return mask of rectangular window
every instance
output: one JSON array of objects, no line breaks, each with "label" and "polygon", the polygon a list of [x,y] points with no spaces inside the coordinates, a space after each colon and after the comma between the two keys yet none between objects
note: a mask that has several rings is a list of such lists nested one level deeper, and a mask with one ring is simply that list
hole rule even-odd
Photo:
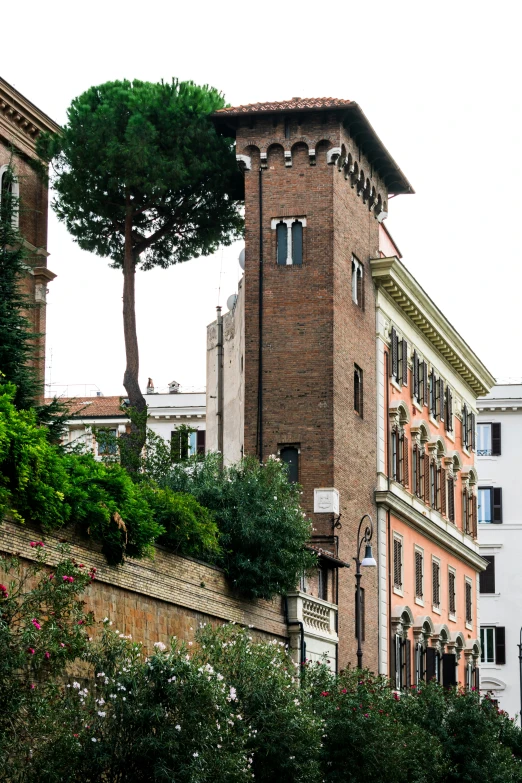
[{"label": "rectangular window", "polygon": [[407,341],[403,338],[400,342],[400,381],[402,385],[407,386],[408,384],[408,345]]},{"label": "rectangular window", "polygon": [[362,418],[363,414],[363,370],[356,365],[354,365],[354,409]]},{"label": "rectangular window", "polygon": [[99,456],[114,456],[118,453],[117,436],[117,429],[107,429],[103,428],[96,431],[97,451]]},{"label": "rectangular window", "polygon": [[393,541],[393,571],[394,587],[400,590],[402,589],[402,539],[397,536],[394,536]]},{"label": "rectangular window", "polygon": [[423,599],[423,581],[424,577],[423,568],[424,559],[422,550],[416,548],[415,553],[415,597],[419,599]]},{"label": "rectangular window", "polygon": [[501,427],[500,423],[479,423],[477,426],[477,456],[501,456]]},{"label": "rectangular window", "polygon": [[436,377],[433,368],[429,377],[430,410],[430,413],[433,418],[437,418],[437,386],[438,386]]},{"label": "rectangular window", "polygon": [[414,400],[418,403],[422,405],[422,401],[420,383],[420,360],[416,350],[414,350],[412,357],[412,395]]},{"label": "rectangular window", "polygon": [[449,612],[450,616],[456,616],[456,574],[455,569],[449,568],[448,573],[448,604]]},{"label": "rectangular window", "polygon": [[318,570],[318,598],[319,598],[327,602],[328,598],[328,570],[323,564]]},{"label": "rectangular window", "polygon": [[480,581],[480,593],[491,594],[495,593],[495,556],[483,556],[488,563],[486,570],[481,572],[479,577]]},{"label": "rectangular window", "polygon": [[390,338],[391,346],[390,344],[391,352],[391,364],[390,369],[391,377],[398,383],[400,379],[399,376],[399,338],[397,332],[393,326],[391,332]]},{"label": "rectangular window", "polygon": [[430,462],[430,503],[431,507],[435,509],[437,506],[437,469],[434,461],[432,459]]},{"label": "rectangular window", "polygon": [[198,429],[196,433],[196,453],[199,455],[205,455],[206,439],[206,430]]},{"label": "rectangular window", "polygon": [[360,261],[354,256],[352,256],[352,275],[351,279],[352,289],[352,301],[362,309],[364,309],[364,286],[363,267]]},{"label": "rectangular window", "polygon": [[278,451],[280,459],[286,466],[288,473],[288,479],[290,483],[297,483],[299,480],[299,459],[300,449],[299,444],[281,445],[278,446]]},{"label": "rectangular window", "polygon": [[447,432],[453,432],[453,395],[451,390],[448,386],[446,389],[445,410],[445,426]]},{"label": "rectangular window", "polygon": [[448,517],[451,522],[455,523],[455,485],[453,476],[449,475],[447,479],[447,499]]},{"label": "rectangular window", "polygon": [[496,627],[481,627],[480,631],[481,651],[481,663],[495,663],[495,635]]},{"label": "rectangular window", "polygon": [[483,487],[478,489],[478,522],[481,524],[501,524],[503,520],[502,507],[502,488]]},{"label": "rectangular window", "polygon": [[440,562],[434,559],[432,562],[432,602],[434,608],[440,608]]},{"label": "rectangular window", "polygon": [[189,429],[177,429],[171,432],[171,457],[172,461],[177,463],[188,459],[189,455],[189,441],[191,433]]},{"label": "rectangular window", "polygon": [[471,625],[473,617],[472,614],[472,585],[470,580],[466,579],[465,584],[465,598],[466,620],[466,624]]}]

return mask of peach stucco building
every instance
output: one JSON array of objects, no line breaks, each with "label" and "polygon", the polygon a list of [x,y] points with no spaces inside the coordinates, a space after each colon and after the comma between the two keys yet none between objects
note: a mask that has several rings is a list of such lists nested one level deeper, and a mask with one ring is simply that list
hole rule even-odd
[{"label": "peach stucco building", "polygon": [[477,474],[474,466],[475,446],[476,397],[486,394],[495,380],[404,266],[389,234],[381,229],[381,257],[369,262],[376,291],[377,388],[378,414],[377,488],[376,495],[379,541],[387,543],[379,548],[379,670],[390,675],[399,689],[436,677],[443,684],[477,685],[480,650],[478,618],[479,573],[487,566],[480,556],[477,540]]}]

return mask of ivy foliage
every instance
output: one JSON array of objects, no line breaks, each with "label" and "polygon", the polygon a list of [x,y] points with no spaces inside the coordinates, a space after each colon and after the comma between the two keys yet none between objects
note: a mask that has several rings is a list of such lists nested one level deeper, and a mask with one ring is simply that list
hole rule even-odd
[{"label": "ivy foliage", "polygon": [[311,533],[311,526],[300,506],[300,486],[288,481],[286,467],[276,458],[270,458],[262,466],[255,458],[246,458],[237,464],[222,469],[218,454],[208,454],[204,459],[194,458],[184,463],[172,465],[167,475],[160,480],[172,490],[191,494],[213,514],[219,530],[221,550],[220,562],[232,583],[242,595],[251,598],[267,598],[294,590],[301,575],[315,565],[316,557],[305,548]]}]

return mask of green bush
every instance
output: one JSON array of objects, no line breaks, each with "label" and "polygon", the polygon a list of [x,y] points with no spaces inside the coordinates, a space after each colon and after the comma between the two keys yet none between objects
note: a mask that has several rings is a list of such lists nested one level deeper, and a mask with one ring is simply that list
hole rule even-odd
[{"label": "green bush", "polygon": [[162,479],[172,490],[190,493],[204,506],[212,511],[219,530],[222,553],[220,561],[232,583],[247,598],[267,598],[294,590],[301,575],[315,564],[315,556],[305,548],[311,533],[311,526],[300,508],[300,486],[289,482],[285,465],[273,457],[262,466],[253,458],[246,458],[236,465],[221,470],[218,455],[210,454],[203,460],[196,458],[171,467],[167,478]]},{"label": "green bush", "polygon": [[140,485],[135,484],[127,472],[118,464],[107,465],[97,461],[89,454],[65,455],[64,460],[69,478],[69,488],[67,498],[71,508],[71,522],[80,524],[81,528],[93,539],[102,543],[104,554],[110,564],[122,563],[126,556],[139,558],[151,554],[151,545],[165,530],[154,518],[154,514]]},{"label": "green bush", "polygon": [[46,532],[63,526],[69,518],[70,509],[65,499],[69,486],[69,480],[61,454],[48,440],[46,429],[37,424],[35,411],[29,410],[18,410],[15,406],[14,401],[16,390],[12,383],[0,387],[0,518],[8,513],[20,522],[30,521],[38,522]]},{"label": "green bush", "polygon": [[165,531],[159,538],[159,542],[181,555],[197,557],[212,561],[217,558],[220,551],[218,540],[218,529],[210,511],[201,505],[192,495],[185,493],[176,493],[169,489],[163,489],[149,485],[141,484],[140,488],[153,513],[155,520]]}]

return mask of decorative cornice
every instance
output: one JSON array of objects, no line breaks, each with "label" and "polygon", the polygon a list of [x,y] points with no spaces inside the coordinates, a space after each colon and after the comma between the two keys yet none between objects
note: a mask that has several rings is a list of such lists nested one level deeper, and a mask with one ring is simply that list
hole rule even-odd
[{"label": "decorative cornice", "polygon": [[488,393],[495,382],[494,378],[405,267],[396,256],[388,258],[371,259],[370,264],[374,282],[422,333],[435,349],[456,372],[476,396],[482,396]]},{"label": "decorative cornice", "polygon": [[61,133],[61,127],[45,114],[8,83],[0,77],[0,135],[10,143],[32,158],[36,157],[35,147],[38,136],[43,132]]},{"label": "decorative cornice", "polygon": [[486,569],[487,563],[478,553],[478,546],[472,545],[465,543],[446,531],[443,527],[436,524],[429,518],[420,513],[403,499],[389,490],[376,490],[375,496],[376,503],[389,509],[405,523],[418,531],[435,543],[441,546],[449,552],[472,566],[475,570],[480,572]]}]

